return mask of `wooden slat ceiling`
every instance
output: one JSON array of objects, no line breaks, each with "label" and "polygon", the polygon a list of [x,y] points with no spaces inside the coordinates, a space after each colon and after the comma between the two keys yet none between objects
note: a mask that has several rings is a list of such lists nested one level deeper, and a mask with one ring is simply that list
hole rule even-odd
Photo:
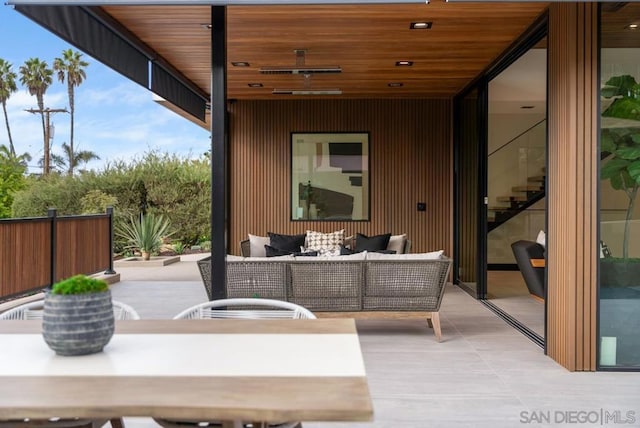
[{"label": "wooden slat ceiling", "polygon": [[602,20],[601,43],[603,48],[640,48],[640,28],[632,29],[627,28],[631,24],[636,24],[640,25],[640,3],[617,3],[615,7],[603,7],[602,16]]},{"label": "wooden slat ceiling", "polygon": [[[547,7],[547,3],[514,3],[488,4],[432,2],[432,4],[264,6],[231,6],[227,7],[228,37],[228,97],[238,99],[270,99],[288,96],[271,94],[272,89],[314,89],[339,88],[344,92],[335,98],[432,98],[453,96],[476,76],[515,40]],[[202,25],[210,23],[209,7],[195,6],[112,6],[104,9],[205,91],[210,94],[210,31]],[[260,68],[266,66],[292,66],[296,64],[295,49],[307,49],[305,63],[309,66],[340,66],[343,71],[338,74],[313,74],[307,84],[303,75],[270,75],[258,73]],[[434,26],[428,30],[409,30],[410,23],[415,21],[431,21]],[[400,60],[414,61],[413,67],[398,67],[394,64]],[[232,67],[231,62],[247,61],[250,67]],[[249,88],[248,83],[263,83],[263,88]],[[403,87],[388,87],[390,82],[401,82]]]}]

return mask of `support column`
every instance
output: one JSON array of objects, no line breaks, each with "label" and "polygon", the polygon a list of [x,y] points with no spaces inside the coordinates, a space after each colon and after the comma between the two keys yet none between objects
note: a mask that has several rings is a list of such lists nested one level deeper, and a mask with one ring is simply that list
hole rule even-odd
[{"label": "support column", "polygon": [[549,162],[547,176],[548,219],[547,258],[547,355],[571,371],[592,371],[596,369],[597,310],[597,259],[598,249],[597,232],[598,152],[598,82],[597,3],[553,3],[549,9],[548,58],[549,62],[548,107],[548,156]]},{"label": "support column", "polygon": [[211,137],[212,141],[211,160],[211,269],[212,299],[226,298],[225,284],[226,280],[226,257],[228,246],[228,173],[228,153],[227,130],[228,124],[226,103],[227,99],[226,84],[226,6],[211,6],[211,51],[212,55],[211,112]]}]

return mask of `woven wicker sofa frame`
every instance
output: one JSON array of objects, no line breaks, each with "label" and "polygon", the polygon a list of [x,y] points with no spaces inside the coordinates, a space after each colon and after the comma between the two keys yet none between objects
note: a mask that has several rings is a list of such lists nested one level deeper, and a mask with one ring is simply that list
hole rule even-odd
[{"label": "woven wicker sofa frame", "polygon": [[[309,258],[292,260],[261,260],[227,261],[226,296],[230,298],[245,298],[256,297],[289,301],[303,306],[314,312],[331,313],[326,315],[356,317],[375,314],[395,317],[420,315],[426,317],[438,340],[442,338],[438,311],[440,307],[451,264],[451,259],[372,260],[333,260]],[[198,261],[198,265],[209,299],[212,295],[210,277],[210,257]]]}]

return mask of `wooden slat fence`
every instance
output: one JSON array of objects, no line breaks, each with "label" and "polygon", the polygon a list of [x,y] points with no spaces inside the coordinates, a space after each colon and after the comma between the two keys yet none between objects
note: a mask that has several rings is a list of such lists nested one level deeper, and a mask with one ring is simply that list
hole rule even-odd
[{"label": "wooden slat fence", "polygon": [[112,271],[112,209],[108,209],[106,214],[77,216],[57,216],[55,210],[49,210],[49,217],[0,220],[0,299],[18,295],[44,288],[61,279],[80,273],[89,275],[103,271]]}]

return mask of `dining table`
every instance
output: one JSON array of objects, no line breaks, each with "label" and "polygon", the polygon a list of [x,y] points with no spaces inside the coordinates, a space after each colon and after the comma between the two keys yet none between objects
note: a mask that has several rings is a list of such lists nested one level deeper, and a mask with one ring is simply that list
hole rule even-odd
[{"label": "dining table", "polygon": [[116,321],[115,333],[102,352],[81,356],[59,356],[44,343],[41,321],[0,321],[0,420],[31,418],[72,417],[98,419],[121,417],[148,417],[180,420],[225,421],[225,426],[237,426],[238,421],[368,421],[373,419],[373,411],[359,339],[354,319],[268,320],[233,319],[205,320],[154,320]]}]

